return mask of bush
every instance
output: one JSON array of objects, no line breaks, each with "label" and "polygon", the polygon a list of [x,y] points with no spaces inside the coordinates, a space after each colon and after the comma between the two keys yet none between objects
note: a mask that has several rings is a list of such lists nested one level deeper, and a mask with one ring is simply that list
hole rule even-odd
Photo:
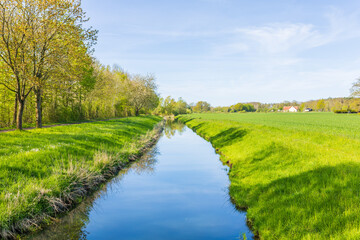
[{"label": "bush", "polygon": [[358,112],[355,110],[335,110],[334,113],[339,114],[356,113]]}]

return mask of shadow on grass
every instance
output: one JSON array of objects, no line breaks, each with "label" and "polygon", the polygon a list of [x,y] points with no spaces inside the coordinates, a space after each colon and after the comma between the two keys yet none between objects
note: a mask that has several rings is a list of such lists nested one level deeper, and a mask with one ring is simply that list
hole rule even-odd
[{"label": "shadow on grass", "polygon": [[225,130],[214,136],[209,139],[216,147],[221,148],[226,146],[231,145],[235,142],[236,142],[242,139],[248,132],[248,131],[244,129],[235,128],[231,128],[226,130]]},{"label": "shadow on grass", "polygon": [[128,118],[99,122],[86,123],[77,125],[53,127],[41,130],[5,133],[0,135],[0,142],[2,142],[2,146],[0,150],[0,180],[9,178],[12,180],[6,181],[6,184],[0,183],[0,191],[11,188],[11,185],[15,185],[19,180],[28,178],[35,179],[42,179],[51,175],[55,166],[67,163],[69,159],[82,162],[86,159],[87,164],[91,165],[94,152],[100,150],[115,153],[119,152],[126,142],[135,142],[138,137],[153,128],[155,122],[157,117],[145,116],[140,118]]},{"label": "shadow on grass", "polygon": [[184,124],[185,124],[195,119],[195,118],[190,117],[186,116],[181,116],[176,119],[180,121]]},{"label": "shadow on grass", "polygon": [[[248,213],[249,219],[256,220],[253,226],[255,231],[259,231],[264,239],[286,239],[294,232],[293,239],[329,239],[335,237],[343,239],[359,239],[359,232],[356,230],[359,229],[360,201],[360,164],[348,163],[339,165],[322,167],[293,176],[281,178],[273,181],[268,184],[264,184],[252,185],[250,188],[234,180],[230,188],[230,193],[239,205],[239,200],[247,199],[246,205],[250,206]],[[343,235],[346,233],[350,235]]]},{"label": "shadow on grass", "polygon": [[299,159],[302,155],[295,151],[286,147],[285,147],[279,143],[271,142],[273,143],[271,143],[260,150],[256,152],[250,157],[251,159],[251,163],[262,162],[260,161],[266,160],[274,156],[279,158],[286,157],[293,159]]}]

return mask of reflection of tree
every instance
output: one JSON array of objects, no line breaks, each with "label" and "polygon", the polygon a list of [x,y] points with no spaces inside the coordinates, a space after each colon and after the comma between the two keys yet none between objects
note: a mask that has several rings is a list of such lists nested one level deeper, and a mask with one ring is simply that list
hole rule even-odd
[{"label": "reflection of tree", "polygon": [[92,196],[88,198],[76,208],[65,216],[59,220],[59,222],[48,227],[45,231],[41,232],[37,235],[31,236],[27,239],[39,240],[58,239],[87,239],[88,233],[82,229],[88,224],[89,220],[89,214],[93,207],[93,202],[101,196],[102,190]]},{"label": "reflection of tree", "polygon": [[155,146],[139,160],[135,162],[129,167],[124,169],[119,172],[118,176],[114,178],[91,196],[87,197],[80,205],[63,217],[56,223],[48,227],[44,231],[29,237],[25,239],[40,240],[57,239],[82,240],[87,239],[88,232],[85,229],[90,220],[89,216],[91,211],[97,208],[97,199],[106,197],[108,194],[108,190],[114,191],[114,188],[120,187],[121,181],[132,169],[138,174],[144,173],[150,173],[155,171],[155,165],[157,162],[156,156],[159,154],[158,150]]},{"label": "reflection of tree", "polygon": [[166,124],[164,129],[164,133],[166,137],[170,139],[173,135],[174,136],[177,131],[181,134],[185,131],[185,124],[181,123],[182,122],[169,120],[165,122],[167,123]]},{"label": "reflection of tree", "polygon": [[154,147],[139,160],[132,164],[131,169],[134,169],[135,172],[139,174],[143,173],[143,172],[147,173],[151,173],[155,171],[155,165],[157,162],[156,156],[159,154],[157,147]]}]

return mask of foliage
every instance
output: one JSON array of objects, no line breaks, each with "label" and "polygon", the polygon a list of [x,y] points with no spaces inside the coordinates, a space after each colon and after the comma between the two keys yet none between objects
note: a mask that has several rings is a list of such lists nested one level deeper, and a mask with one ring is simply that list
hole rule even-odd
[{"label": "foliage", "polygon": [[236,104],[231,106],[230,109],[231,112],[254,112],[256,111],[253,105],[251,104],[246,104],[238,103]]},{"label": "foliage", "polygon": [[155,78],[152,76],[145,76],[145,77],[138,75],[133,76],[135,77],[125,79],[124,83],[125,87],[123,89],[122,93],[126,98],[129,105],[134,108],[136,117],[139,115],[141,109],[144,109],[146,111],[155,109],[158,106],[159,100],[158,94],[156,93],[157,87],[155,82]]},{"label": "foliage", "polygon": [[193,112],[205,112],[210,111],[211,107],[210,104],[205,101],[201,101],[197,102],[195,106],[193,108]]},{"label": "foliage", "polygon": [[23,125],[41,127],[43,123],[69,122],[96,119],[103,119],[149,113],[158,105],[158,97],[155,80],[153,76],[130,75],[118,67],[103,66],[92,57],[93,49],[97,36],[97,31],[83,26],[88,19],[82,9],[80,0],[51,0],[47,1],[35,0],[10,0],[0,2],[0,25],[2,29],[0,36],[0,128],[7,128],[14,127],[15,123],[18,129],[22,129]]},{"label": "foliage", "polygon": [[[294,101],[290,102],[286,101],[281,103],[251,103],[255,108],[257,112],[277,112],[278,110],[282,110],[284,106],[298,106],[301,111],[303,111],[307,108],[315,109],[315,110],[327,112],[338,110],[353,109],[359,112],[360,108],[360,98],[352,96],[347,98],[332,98],[316,100],[312,100],[300,103],[301,102]],[[317,106],[318,102],[321,105]],[[228,112],[226,111],[219,111],[222,112]],[[218,107],[214,109],[219,109]]]},{"label": "foliage", "polygon": [[350,88],[351,96],[354,97],[360,97],[360,78],[355,82],[354,82],[351,89]]},{"label": "foliage", "polygon": [[[133,77],[128,73],[116,66],[112,67],[104,66],[96,62],[86,67],[82,67],[82,71],[78,77],[79,81],[65,81],[55,87],[44,90],[43,104],[43,119],[45,124],[64,122],[70,122],[97,119],[104,119],[136,115],[136,111],[135,106],[130,101],[130,96],[133,100],[138,93],[136,88],[129,88],[129,85],[133,83]],[[0,117],[0,127],[11,127],[14,111],[14,96],[8,91],[0,86],[0,101],[2,104],[0,108],[2,114]],[[26,104],[24,115],[25,126],[32,126],[35,121],[35,113],[33,110],[36,103],[34,94],[30,92],[30,97]],[[150,113],[153,108],[157,105],[157,94],[151,90],[149,95],[142,96],[145,103],[140,110],[143,113]],[[143,89],[147,87],[144,84]],[[141,79],[141,76],[136,77]]]},{"label": "foliage", "polygon": [[33,0],[10,0],[0,2],[0,23],[2,31],[0,33],[0,59],[3,65],[6,66],[5,73],[12,76],[1,79],[0,83],[15,94],[17,101],[16,109],[17,121],[17,128],[22,130],[23,114],[26,100],[33,90],[36,98],[36,117],[37,127],[41,127],[42,123],[42,103],[43,91],[45,87],[52,87],[50,83],[54,83],[52,78],[57,74],[62,75],[67,72],[71,73],[74,66],[78,72],[78,67],[87,63],[84,59],[87,58],[92,46],[96,40],[96,31],[82,27],[82,23],[86,21],[86,17],[80,6],[81,2],[77,0],[51,0],[47,1]]},{"label": "foliage", "polygon": [[359,191],[357,186],[360,181],[360,165],[358,160],[360,136],[360,118],[356,115],[338,115],[330,113],[293,114],[285,113],[255,113],[251,114],[196,114],[180,116],[180,120],[184,122],[213,144],[221,153],[224,162],[229,162],[232,167],[229,175],[231,180],[230,193],[237,205],[247,208],[248,217],[254,232],[258,232],[261,239],[359,239],[360,215]]},{"label": "foliage", "polygon": [[324,99],[322,99],[318,101],[316,105],[316,109],[319,111],[324,111],[325,107],[325,103]]},{"label": "foliage", "polygon": [[186,114],[190,112],[191,112],[191,108],[186,102],[186,101],[181,98],[177,99],[179,100],[177,101],[169,96],[164,99],[165,98],[160,98],[159,104],[157,108],[155,109],[154,113],[160,115],[173,115]]},{"label": "foliage", "polygon": [[338,114],[341,113],[347,113],[345,114],[350,113],[356,113],[358,112],[354,110],[350,110],[347,109],[343,110],[336,110],[333,112]]},{"label": "foliage", "polygon": [[299,109],[302,113],[305,109],[305,103],[302,103],[300,107],[299,108]]}]

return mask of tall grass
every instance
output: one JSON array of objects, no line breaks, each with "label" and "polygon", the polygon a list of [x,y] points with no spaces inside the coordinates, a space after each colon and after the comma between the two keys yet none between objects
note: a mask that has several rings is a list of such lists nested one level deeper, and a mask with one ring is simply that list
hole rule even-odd
[{"label": "tall grass", "polygon": [[223,161],[233,166],[229,175],[231,182],[230,193],[237,205],[248,209],[248,218],[255,233],[258,233],[261,239],[360,239],[360,137],[358,131],[360,127],[360,116],[354,116],[317,113],[313,114],[195,114],[178,118],[208,140],[221,152]]},{"label": "tall grass", "polygon": [[41,223],[50,219],[49,217],[68,210],[75,204],[79,202],[89,193],[127,164],[129,160],[134,160],[138,157],[154,142],[160,130],[156,129],[149,133],[161,119],[157,117],[136,117],[100,122],[86,123],[79,125],[64,126],[23,132],[16,132],[0,133],[1,146],[0,151],[0,238],[15,238],[17,233],[37,229]]}]

